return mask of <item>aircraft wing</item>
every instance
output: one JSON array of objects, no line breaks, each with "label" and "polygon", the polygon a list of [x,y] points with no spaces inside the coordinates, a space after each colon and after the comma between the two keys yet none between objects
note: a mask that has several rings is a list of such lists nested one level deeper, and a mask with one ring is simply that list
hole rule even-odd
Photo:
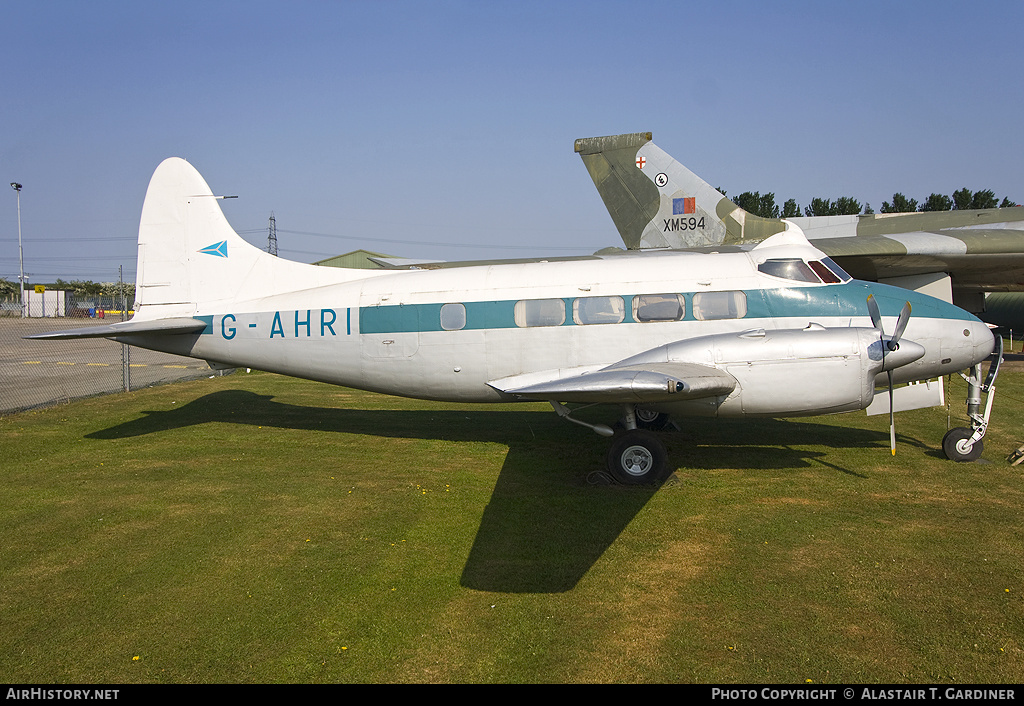
[{"label": "aircraft wing", "polygon": [[191,318],[170,318],[151,321],[128,321],[102,326],[96,326],[55,331],[36,334],[23,337],[29,339],[47,339],[51,340],[93,338],[111,338],[123,336],[154,334],[176,334],[199,333],[206,329],[210,324],[203,320]]},{"label": "aircraft wing", "polygon": [[727,373],[711,366],[684,362],[661,362],[607,367],[599,369],[564,369],[507,378],[487,383],[494,389],[523,398],[567,402],[594,403],[648,403],[729,395],[737,385],[736,379]]}]

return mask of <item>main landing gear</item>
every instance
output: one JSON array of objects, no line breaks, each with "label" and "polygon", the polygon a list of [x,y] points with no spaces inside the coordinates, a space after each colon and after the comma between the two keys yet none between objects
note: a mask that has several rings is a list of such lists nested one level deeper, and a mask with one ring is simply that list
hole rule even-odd
[{"label": "main landing gear", "polygon": [[[993,404],[995,388],[994,384],[1002,358],[1002,338],[995,336],[996,347],[989,359],[989,371],[982,384],[981,364],[973,366],[970,376],[961,374],[968,384],[967,404],[971,427],[958,427],[947,432],[943,439],[943,451],[948,459],[960,462],[974,461],[980,457],[983,449],[983,438],[987,430]],[[980,413],[982,392],[986,394],[986,401],[984,413]]]},{"label": "main landing gear", "polygon": [[644,485],[654,483],[662,479],[667,469],[667,453],[663,444],[654,434],[639,427],[640,423],[652,424],[656,422],[660,424],[665,421],[649,413],[640,412],[631,404],[625,404],[623,423],[627,431],[613,442],[607,456],[607,466],[610,473],[616,480],[625,485]]},{"label": "main landing gear", "polygon": [[[663,479],[668,468],[666,449],[656,435],[640,427],[645,426],[649,429],[662,429],[668,422],[667,416],[641,412],[632,404],[625,404],[623,424],[627,430],[613,441],[607,456],[607,469],[614,479],[625,485],[645,485],[655,483]],[[613,436],[614,431],[606,425],[595,425],[573,418],[569,409],[563,403],[549,402],[561,418],[588,428],[603,436]]]},{"label": "main landing gear", "polygon": [[[668,469],[666,448],[652,431],[662,429],[669,423],[666,415],[639,409],[633,404],[624,404],[623,433],[614,440],[607,455],[607,468],[612,477],[624,485],[654,484],[663,479]],[[989,370],[983,381],[981,364],[975,365],[969,375],[962,375],[968,384],[967,404],[971,427],[958,427],[947,432],[942,443],[943,451],[947,458],[960,462],[973,461],[980,457],[993,406],[996,379],[1002,359],[1002,339],[996,336],[996,347],[989,359]],[[610,437],[616,434],[612,428],[603,424],[592,424],[572,417],[572,411],[565,404],[551,401],[552,407],[563,419],[591,429],[600,435]],[[982,413],[981,397],[984,392],[987,399]],[[1018,452],[1024,457],[1024,445]]]}]

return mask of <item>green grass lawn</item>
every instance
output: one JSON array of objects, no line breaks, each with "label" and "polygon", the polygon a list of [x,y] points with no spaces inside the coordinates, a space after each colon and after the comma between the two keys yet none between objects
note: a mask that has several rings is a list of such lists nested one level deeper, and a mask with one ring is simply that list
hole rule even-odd
[{"label": "green grass lawn", "polygon": [[[1004,460],[1024,439],[1015,411],[1024,399],[1024,373],[1002,375],[983,461],[956,465],[940,455],[946,409],[897,414],[898,455],[888,450],[888,418],[855,414],[784,421],[680,420],[684,431],[664,435],[675,472],[661,489],[609,485],[602,472],[607,440],[558,419],[547,405],[470,406],[403,400],[256,372],[97,398],[1,418],[0,681],[14,682],[1024,682],[1024,471]],[[954,426],[964,425],[963,385],[956,379],[948,393]]]}]

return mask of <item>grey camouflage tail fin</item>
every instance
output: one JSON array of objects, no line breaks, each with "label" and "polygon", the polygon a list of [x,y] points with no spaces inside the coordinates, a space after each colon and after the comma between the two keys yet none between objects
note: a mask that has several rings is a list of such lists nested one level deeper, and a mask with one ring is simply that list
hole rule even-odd
[{"label": "grey camouflage tail fin", "polygon": [[628,249],[708,247],[763,239],[786,228],[782,220],[762,218],[746,212],[651,142],[652,132],[577,139],[574,150],[580,154],[625,244]]}]

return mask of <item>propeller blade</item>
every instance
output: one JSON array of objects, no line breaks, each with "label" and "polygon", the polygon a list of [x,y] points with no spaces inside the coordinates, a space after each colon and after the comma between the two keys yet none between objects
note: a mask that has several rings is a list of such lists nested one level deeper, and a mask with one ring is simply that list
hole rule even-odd
[{"label": "propeller blade", "polygon": [[898,343],[903,334],[908,323],[911,313],[911,305],[909,301],[905,303],[901,312],[893,334],[887,345],[890,350],[896,350],[898,347]]},{"label": "propeller blade", "polygon": [[893,374],[891,369],[888,372],[889,393],[890,413],[890,444],[892,456],[895,456],[895,435],[894,412],[894,405]]},{"label": "propeller blade", "polygon": [[[866,299],[870,317],[875,329],[878,331],[882,349],[883,367],[884,367],[886,351],[896,351],[900,340],[908,324],[911,313],[911,305],[909,301],[905,303],[897,322],[893,335],[886,342],[884,332],[880,310],[877,302],[872,294]],[[890,410],[890,445],[891,453],[895,456],[894,386],[893,377],[893,372],[890,368],[887,372]]]},{"label": "propeller blade", "polygon": [[874,326],[879,332],[880,335],[884,335],[880,311],[877,302],[874,298],[873,293],[867,297],[867,304],[871,320]]}]

